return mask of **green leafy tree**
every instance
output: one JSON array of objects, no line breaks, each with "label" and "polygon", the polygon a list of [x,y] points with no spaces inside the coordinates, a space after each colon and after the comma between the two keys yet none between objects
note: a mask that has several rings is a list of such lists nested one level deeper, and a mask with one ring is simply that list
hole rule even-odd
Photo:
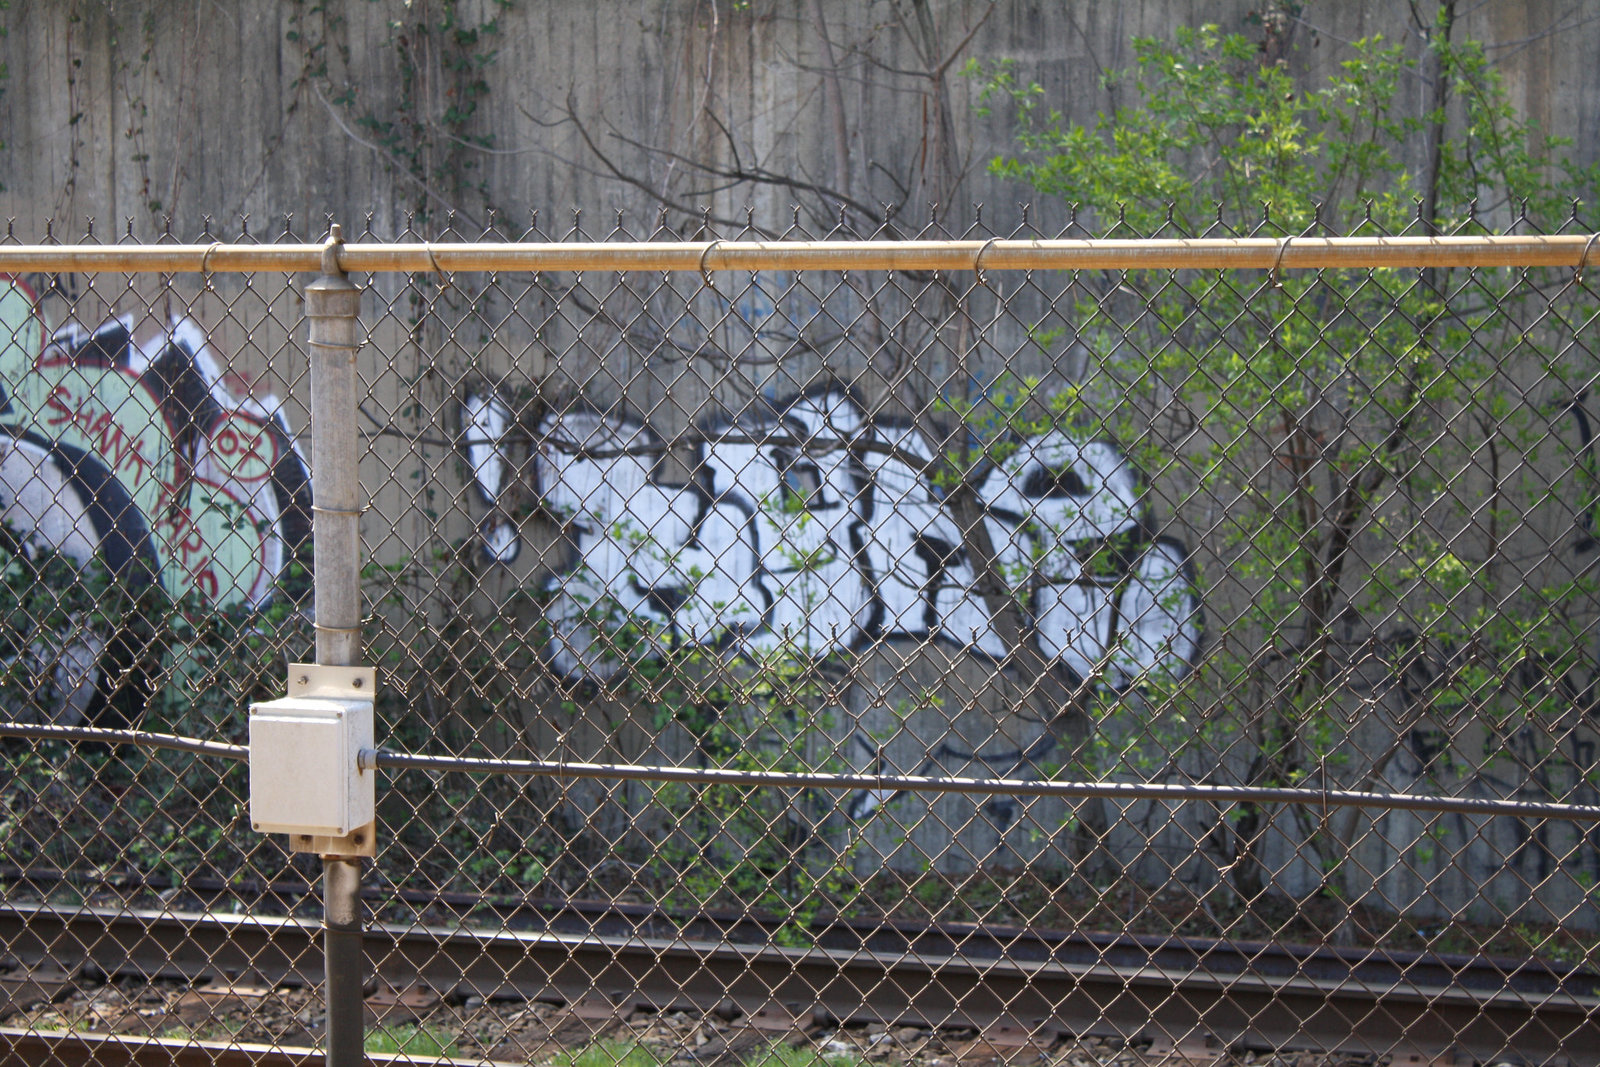
[{"label": "green leafy tree", "polygon": [[[1077,414],[1113,428],[1207,545],[1200,561],[1215,638],[1197,675],[1150,695],[1168,729],[1152,728],[1149,744],[1207,775],[1261,785],[1327,784],[1369,788],[1383,778],[1410,730],[1469,708],[1496,736],[1519,722],[1554,722],[1570,675],[1594,660],[1595,586],[1582,567],[1553,549],[1588,507],[1586,460],[1571,415],[1595,370],[1579,334],[1594,316],[1594,291],[1570,271],[1435,269],[1080,274],[1068,342],[1087,358],[1087,373],[1070,391]],[[1209,25],[1134,42],[1134,69],[1112,75],[1131,102],[1086,124],[1071,122],[1010,64],[969,64],[985,110],[1003,108],[1014,119],[1015,151],[992,160],[991,169],[1072,205],[1077,224],[1119,238],[1587,231],[1576,215],[1596,176],[1567,162],[1568,141],[1547,135],[1515,111],[1481,45],[1454,39],[1454,4],[1441,5],[1420,64],[1382,39],[1359,40],[1326,82],[1304,87],[1287,61],[1270,61],[1256,42]],[[1299,811],[1300,833],[1320,854],[1323,893],[1346,901],[1359,889],[1347,858],[1362,819],[1354,810],[1327,818]],[[1271,880],[1259,854],[1268,813],[1244,805],[1217,823],[1239,897],[1255,902]],[[1371,697],[1378,673],[1393,679],[1417,655],[1441,657],[1447,668],[1411,720]],[[1432,88],[1425,108],[1407,113],[1403,83],[1420,75]]]}]

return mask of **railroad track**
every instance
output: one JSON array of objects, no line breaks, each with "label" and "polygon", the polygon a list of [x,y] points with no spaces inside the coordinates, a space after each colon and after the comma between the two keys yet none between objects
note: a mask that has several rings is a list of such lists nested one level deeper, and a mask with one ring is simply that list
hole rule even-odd
[{"label": "railroad track", "polygon": [[[1493,957],[1381,948],[1348,948],[1168,935],[1065,931],[1008,925],[871,919],[833,919],[808,931],[819,947],[868,951],[895,957],[913,955],[1044,963],[1125,964],[1177,971],[1199,969],[1221,974],[1247,970],[1278,977],[1456,986],[1485,993],[1509,992],[1537,996],[1559,991],[1585,996],[1600,990],[1600,969],[1536,958]],[[481,927],[492,924],[506,930],[588,935],[721,941],[757,946],[779,944],[778,931],[792,928],[744,913],[709,911],[680,913],[654,905],[561,897],[505,896],[367,885],[361,893],[368,905],[382,910],[402,903],[418,913]],[[51,883],[122,893],[182,891],[198,912],[227,911],[218,904],[250,900],[249,914],[282,913],[310,904],[320,914],[320,886],[300,880],[261,882],[197,876],[176,884],[164,877],[113,876],[52,869],[0,867],[0,882],[28,884],[36,890]]]},{"label": "railroad track", "polygon": [[[975,927],[833,926],[817,930],[816,945],[802,948],[775,946],[760,923],[702,919],[678,922],[622,911],[572,907],[547,913],[541,929],[474,929],[459,925],[373,924],[365,938],[378,975],[397,988],[419,980],[439,990],[469,990],[478,996],[564,1003],[623,1014],[637,1007],[827,1018],[840,1023],[878,1022],[937,1027],[966,1027],[1045,1040],[1057,1035],[1139,1037],[1208,1036],[1222,1046],[1378,1055],[1411,1054],[1432,1061],[1453,1052],[1479,1062],[1556,1063],[1576,1049],[1600,1051],[1600,973],[1538,961],[1499,961],[1420,954],[1236,944],[1211,940],[1044,933]],[[106,975],[181,978],[246,976],[266,983],[316,985],[321,979],[320,925],[302,918],[13,903],[0,906],[0,945],[22,963],[90,964]]]},{"label": "railroad track", "polygon": [[[275,1046],[232,1042],[182,1041],[115,1035],[52,1033],[30,1033],[0,1029],[0,1063],[26,1065],[50,1064],[56,1067],[273,1067],[323,1067],[326,1058],[321,1051],[312,1049],[287,1049]],[[369,1052],[364,1058],[371,1067],[450,1067],[456,1060]]]}]

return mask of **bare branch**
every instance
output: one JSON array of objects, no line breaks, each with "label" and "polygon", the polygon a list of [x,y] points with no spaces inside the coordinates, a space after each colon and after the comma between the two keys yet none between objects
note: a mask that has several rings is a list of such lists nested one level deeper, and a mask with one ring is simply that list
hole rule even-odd
[{"label": "bare branch", "polygon": [[611,136],[627,145],[671,159],[707,175],[730,180],[734,182],[777,186],[810,193],[842,205],[870,220],[875,219],[878,213],[865,204],[830,187],[769,171],[764,168],[721,167],[634,140],[614,131]]},{"label": "bare branch", "polygon": [[[647,183],[624,170],[600,149],[587,127],[577,115],[575,97],[569,92],[566,108],[569,117],[587,148],[601,162],[609,176],[639,190],[659,204],[693,218],[703,217],[701,209],[674,200],[653,188]],[[745,225],[744,221],[713,215],[703,215],[718,224],[737,228]],[[625,139],[614,133],[612,134],[627,143]]]},{"label": "bare branch", "polygon": [[1509,49],[1505,56],[1492,56],[1492,61],[1497,63],[1524,50],[1531,45],[1559,33],[1566,33],[1600,19],[1600,13],[1590,15],[1570,24],[1565,24],[1567,19],[1578,13],[1579,8],[1574,7],[1556,19],[1543,31],[1516,40],[1484,45],[1483,49],[1487,54]]},{"label": "bare branch", "polygon": [[960,56],[992,15],[996,9],[998,0],[990,0],[989,6],[982,16],[976,21],[965,35],[951,50],[941,62],[930,71],[930,76],[935,79],[942,77],[948,69]]},{"label": "bare branch", "polygon": [[[586,447],[557,433],[530,434],[535,451],[549,445],[574,458],[592,460],[661,456],[683,448],[716,443],[753,446],[790,448],[807,457],[819,457],[844,452],[880,455],[904,464],[921,476],[929,476],[939,468],[939,461],[878,439],[878,435],[820,440],[814,437],[801,437],[791,434],[744,434],[733,432],[711,434],[692,428],[681,433],[647,443],[611,448]],[[985,506],[985,514],[993,513]]]},{"label": "bare branch", "polygon": [[426,196],[448,212],[455,212],[476,227],[483,228],[483,223],[470,212],[462,209],[442,194],[423,178],[415,173],[401,160],[381,146],[362,137],[350,127],[332,103],[328,101],[316,84],[308,79],[306,84],[316,98],[321,103],[335,123],[350,139],[374,152],[386,161],[396,173],[418,187]]}]

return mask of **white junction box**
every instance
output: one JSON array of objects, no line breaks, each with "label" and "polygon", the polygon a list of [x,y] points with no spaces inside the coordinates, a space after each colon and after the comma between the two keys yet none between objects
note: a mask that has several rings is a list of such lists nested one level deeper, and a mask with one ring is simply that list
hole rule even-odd
[{"label": "white junction box", "polygon": [[375,819],[375,771],[359,767],[359,753],[374,748],[374,708],[369,681],[365,694],[347,684],[312,684],[315,673],[328,674],[330,669],[291,664],[290,697],[251,705],[249,717],[249,786],[251,825],[257,832],[342,838]]}]

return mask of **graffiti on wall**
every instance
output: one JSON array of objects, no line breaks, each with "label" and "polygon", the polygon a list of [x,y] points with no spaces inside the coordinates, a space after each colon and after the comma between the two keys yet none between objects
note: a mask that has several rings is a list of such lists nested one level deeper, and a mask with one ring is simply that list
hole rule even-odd
[{"label": "graffiti on wall", "polygon": [[[672,475],[665,440],[641,419],[575,407],[521,428],[504,399],[487,390],[471,392],[462,401],[463,442],[479,493],[488,510],[480,544],[489,560],[516,559],[520,536],[512,516],[514,453],[527,449],[532,492],[545,512],[559,519],[573,550],[546,585],[554,669],[571,678],[608,678],[629,663],[601,618],[642,621],[670,647],[695,647],[756,656],[780,649],[813,657],[862,652],[892,641],[930,641],[992,663],[1009,652],[986,602],[960,523],[930,476],[934,452],[914,426],[868,415],[847,388],[829,385],[731,415],[715,415],[698,426],[686,475]],[[1199,597],[1182,543],[1153,535],[1137,473],[1118,447],[1086,434],[1057,430],[1024,442],[979,480],[982,514],[998,572],[1026,610],[1026,640],[1075,683],[1089,678],[1110,692],[1130,689],[1153,675],[1175,677],[1187,671],[1200,646]],[[962,731],[951,710],[922,709],[942,723],[907,726],[915,752],[893,753],[863,730],[843,746],[852,763],[913,774],[977,761],[1004,774],[1037,759],[1052,742],[1041,722],[1024,731],[991,724]],[[862,793],[849,806],[858,818],[881,806],[887,797]]]},{"label": "graffiti on wall", "polygon": [[[1385,657],[1395,668],[1368,691],[1393,703],[1401,725],[1384,772],[1391,789],[1486,798],[1594,805],[1600,801],[1600,648],[1580,640],[1555,652],[1524,649],[1509,661],[1488,642],[1432,638],[1406,627],[1386,636]],[[1435,861],[1463,882],[1456,890],[1464,902],[1482,896],[1481,887],[1492,887],[1509,906],[1538,907],[1527,887],[1540,887],[1550,906],[1560,908],[1563,888],[1579,900],[1589,895],[1577,887],[1600,883],[1600,828],[1541,819],[1502,818],[1486,822],[1457,813],[1437,816],[1429,829],[1413,816],[1390,812],[1381,817],[1383,842],[1412,853],[1410,866],[1395,866],[1387,876],[1392,882]],[[1583,392],[1549,407],[1548,439],[1565,441],[1564,460],[1553,469],[1556,482],[1539,494],[1540,503],[1554,504],[1537,553],[1521,557],[1519,569],[1533,562],[1576,576],[1592,568],[1597,548],[1595,504],[1600,500],[1600,443],[1590,395]],[[1531,587],[1563,588],[1561,577],[1541,579],[1529,569],[1518,576]],[[1468,696],[1461,691],[1482,673],[1497,679]],[[1457,720],[1460,706],[1479,705],[1469,720]],[[1391,885],[1392,899],[1405,900],[1405,888]]]},{"label": "graffiti on wall", "polygon": [[[1483,715],[1462,726],[1445,729],[1429,711],[1434,700],[1479,659],[1469,648],[1445,647],[1432,656],[1422,654],[1407,633],[1397,641],[1403,665],[1391,686],[1408,722],[1387,775],[1396,788],[1484,798],[1591,805],[1600,803],[1596,782],[1600,758],[1600,667],[1591,656],[1566,664],[1531,656],[1508,671],[1496,695],[1531,710],[1526,714]],[[1507,878],[1513,899],[1525,895],[1526,887],[1544,885],[1561,871],[1592,886],[1600,877],[1600,828],[1541,819],[1503,818],[1486,824],[1458,813],[1437,816],[1433,833],[1439,840],[1412,840],[1409,847],[1431,857],[1458,849],[1452,864],[1480,885]],[[1407,834],[1394,829],[1384,839],[1404,848]],[[1594,543],[1579,541],[1579,551],[1591,551]],[[1411,820],[1412,834],[1421,834],[1419,821]],[[1398,821],[1392,813],[1383,817],[1386,824]]]},{"label": "graffiti on wall", "polygon": [[[256,608],[266,604],[310,541],[310,471],[298,451],[277,398],[252,394],[246,384],[230,375],[198,324],[181,318],[162,328],[139,332],[132,317],[117,318],[90,329],[74,322],[49,331],[30,288],[17,280],[0,279],[0,519],[26,543],[55,549],[83,565],[96,556],[106,568],[132,582],[157,581],[174,599],[193,597],[206,606]],[[66,690],[81,695],[95,669],[84,667]],[[73,696],[56,712],[72,717],[82,712],[83,700]]]},{"label": "graffiti on wall", "polygon": [[[533,430],[533,487],[545,511],[562,519],[575,548],[567,569],[549,578],[550,620],[559,637],[552,661],[569,676],[605,676],[623,666],[591,623],[598,602],[662,629],[675,644],[765,650],[784,645],[817,655],[849,650],[889,637],[933,638],[996,659],[1008,653],[983,598],[960,525],[928,475],[934,454],[916,428],[868,416],[846,389],[828,386],[737,416],[715,416],[700,426],[687,479],[664,476],[663,439],[639,419],[580,408],[545,417]],[[1045,655],[1079,679],[1095,677],[1116,690],[1158,671],[1183,673],[1199,647],[1199,605],[1183,544],[1150,534],[1136,470],[1111,443],[1059,429],[1024,443],[979,481],[983,518],[1001,576],[1028,603],[1031,637]],[[473,393],[463,400],[464,440],[480,494],[493,509],[508,491],[510,408],[493,394]],[[514,559],[519,537],[506,509],[496,509],[484,526],[483,549],[492,560]]]}]

